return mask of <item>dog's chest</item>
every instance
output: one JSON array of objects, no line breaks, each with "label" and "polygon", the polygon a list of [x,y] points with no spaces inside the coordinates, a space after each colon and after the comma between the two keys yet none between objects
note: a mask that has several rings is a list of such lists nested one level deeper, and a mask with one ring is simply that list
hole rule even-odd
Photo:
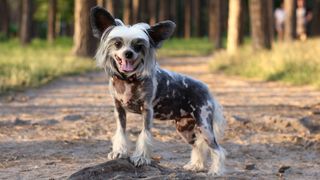
[{"label": "dog's chest", "polygon": [[116,78],[112,78],[112,82],[111,80],[112,85],[111,87],[113,91],[113,95],[116,100],[120,101],[121,105],[128,110],[136,113],[140,113],[141,112],[141,108],[143,104],[142,97],[142,89],[141,85],[142,85],[140,81],[127,81]]}]

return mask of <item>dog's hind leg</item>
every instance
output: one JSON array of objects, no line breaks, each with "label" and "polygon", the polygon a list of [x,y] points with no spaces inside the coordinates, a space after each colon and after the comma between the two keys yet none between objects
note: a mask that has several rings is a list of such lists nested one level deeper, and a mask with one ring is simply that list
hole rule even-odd
[{"label": "dog's hind leg", "polygon": [[115,100],[115,107],[114,111],[115,117],[117,124],[117,128],[115,134],[112,139],[113,145],[112,150],[113,151],[108,154],[108,158],[111,159],[123,158],[128,157],[129,143],[129,142],[126,135],[126,113],[124,109],[121,105],[121,103],[117,100]]},{"label": "dog's hind leg", "polygon": [[189,162],[184,166],[184,169],[189,170],[196,171],[200,171],[204,170],[205,166],[206,158],[208,150],[207,146],[203,138],[197,136],[195,131],[196,125],[196,121],[192,118],[182,118],[184,119],[176,120],[176,127],[178,134],[182,137],[184,141],[192,146],[191,158]]},{"label": "dog's hind leg", "polygon": [[[223,126],[224,119],[220,119],[223,118],[222,112],[219,105],[218,104],[214,104],[208,103],[208,105],[202,106],[199,110],[194,113],[194,115],[198,121],[199,125],[198,129],[199,131],[199,135],[203,138],[207,145],[209,149],[212,161],[212,164],[210,168],[208,173],[212,175],[222,175],[224,172],[225,150],[217,143],[217,138],[216,134],[222,133],[221,132],[224,127],[217,127],[219,126]],[[218,129],[221,128],[220,130]]]},{"label": "dog's hind leg", "polygon": [[206,143],[206,144],[209,149],[212,161],[212,163],[209,169],[208,173],[212,175],[222,175],[224,172],[225,151],[217,142],[213,132],[212,133],[212,129],[204,127],[205,126],[201,126],[199,127],[200,131],[200,137],[201,135]]}]

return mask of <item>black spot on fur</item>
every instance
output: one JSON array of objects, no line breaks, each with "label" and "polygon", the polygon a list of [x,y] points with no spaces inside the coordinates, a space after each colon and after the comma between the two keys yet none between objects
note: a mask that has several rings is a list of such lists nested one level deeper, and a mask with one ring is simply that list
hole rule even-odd
[{"label": "black spot on fur", "polygon": [[112,26],[116,26],[116,24],[115,20],[110,13],[105,10],[104,8],[98,6],[91,8],[90,15],[90,21],[94,37],[100,38],[105,30],[110,27]]},{"label": "black spot on fur", "polygon": [[[192,112],[200,111],[200,107],[205,104],[209,97],[209,93],[207,87],[200,82],[185,76],[180,75],[175,73],[169,73],[163,70],[159,70],[156,75],[158,83],[158,85],[155,99],[154,100],[156,103],[154,107],[154,111],[157,112],[155,117],[162,120],[173,119],[179,119],[185,116],[190,116]],[[170,117],[160,115],[167,115],[171,112],[173,112]],[[180,114],[182,109],[186,114],[184,115]],[[201,121],[196,123],[200,126]],[[200,117],[195,117],[195,119],[200,119]],[[184,85],[187,84],[187,87]]]}]

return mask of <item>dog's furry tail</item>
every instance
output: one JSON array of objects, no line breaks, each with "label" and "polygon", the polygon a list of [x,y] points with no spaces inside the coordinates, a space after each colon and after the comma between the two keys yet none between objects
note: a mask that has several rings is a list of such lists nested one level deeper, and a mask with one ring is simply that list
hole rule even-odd
[{"label": "dog's furry tail", "polygon": [[213,101],[213,106],[214,110],[213,117],[213,127],[214,133],[217,139],[221,139],[223,137],[225,128],[226,126],[226,121],[223,114],[223,108],[214,98]]}]

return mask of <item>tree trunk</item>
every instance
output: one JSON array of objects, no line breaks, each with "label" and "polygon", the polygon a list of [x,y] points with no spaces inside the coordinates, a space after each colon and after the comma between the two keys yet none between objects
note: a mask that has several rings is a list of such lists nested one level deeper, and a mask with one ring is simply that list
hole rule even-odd
[{"label": "tree trunk", "polygon": [[56,16],[55,29],[55,36],[57,36],[61,35],[61,25],[60,16]]},{"label": "tree trunk", "polygon": [[[169,12],[169,8],[170,2],[167,0],[160,0],[159,4],[160,3],[159,7],[160,5],[159,14],[159,21],[163,21],[168,19]],[[189,0],[185,0],[187,1]]]},{"label": "tree trunk", "polygon": [[191,36],[191,0],[185,0],[185,4],[184,8],[185,6],[184,13],[185,17],[184,18],[184,37],[185,39],[189,39]]},{"label": "tree trunk", "polygon": [[124,2],[122,1],[116,0],[112,0],[113,2],[113,9],[114,17],[118,18],[123,19],[123,13],[124,15],[123,10]]},{"label": "tree trunk", "polygon": [[105,0],[105,6],[109,13],[114,16],[114,9],[113,0]]},{"label": "tree trunk", "polygon": [[176,16],[177,10],[177,4],[176,0],[171,0],[170,3],[169,9],[170,7],[169,12],[169,18],[167,18],[173,21],[176,22],[177,18]]},{"label": "tree trunk", "polygon": [[141,22],[146,22],[146,23],[150,20],[148,19],[149,17],[148,10],[149,4],[148,6],[149,2],[148,0],[139,0],[138,20]]},{"label": "tree trunk", "polygon": [[78,56],[89,57],[94,55],[97,45],[97,40],[93,37],[91,28],[89,20],[90,16],[89,17],[91,7],[95,6],[97,1],[93,0],[75,0],[75,23],[74,40],[73,53]]},{"label": "tree trunk", "polygon": [[270,38],[271,45],[272,47],[272,43],[274,39],[274,29],[275,31],[274,24],[274,16],[273,9],[274,1],[270,0],[272,1],[269,0],[265,3],[267,3],[266,8],[267,6],[267,12],[269,23],[268,23]]},{"label": "tree trunk", "polygon": [[207,8],[209,5],[209,1],[207,0],[200,0],[201,8],[203,8],[199,11],[200,15],[199,13],[200,18],[199,19],[200,23],[199,30],[199,36],[203,37],[204,36],[208,36],[209,32],[208,34],[209,26],[209,8]]},{"label": "tree trunk", "polygon": [[229,1],[232,1],[230,0],[221,0],[220,8],[221,10],[220,9],[221,13],[220,11],[221,15],[220,14],[221,18],[220,16],[221,25],[221,31],[223,35],[223,32],[227,32],[228,30],[228,15]]},{"label": "tree trunk", "polygon": [[314,0],[313,3],[313,8],[312,12],[313,16],[311,23],[311,32],[313,36],[320,35],[320,0]]},{"label": "tree trunk", "polygon": [[124,0],[124,5],[123,12],[124,10],[123,15],[123,20],[125,24],[131,24],[131,19],[130,21],[131,13],[131,5],[130,0]]},{"label": "tree trunk", "polygon": [[192,24],[194,31],[194,36],[199,37],[200,35],[200,10],[199,12],[200,8],[200,0],[192,0],[193,8],[192,7],[193,13],[191,14],[193,14],[192,18],[193,24],[192,22],[193,26]]},{"label": "tree trunk", "polygon": [[21,28],[20,33],[20,41],[22,45],[26,45],[26,44],[30,43],[32,34],[32,25],[33,5],[32,0],[22,0],[22,16],[20,28]]},{"label": "tree trunk", "polygon": [[270,12],[268,9],[268,1],[270,0],[250,0],[250,2],[249,6],[250,12],[251,28],[252,36],[253,48],[256,49],[271,49],[271,37],[269,28],[270,22],[268,13]]},{"label": "tree trunk", "polygon": [[132,23],[134,24],[140,21],[138,17],[139,15],[139,0],[133,0],[132,3]]},{"label": "tree trunk", "polygon": [[234,54],[237,50],[240,44],[241,40],[241,35],[242,13],[243,9],[241,9],[242,7],[242,1],[244,0],[231,0],[229,3],[229,12],[228,27],[227,46],[227,52],[231,54]]},{"label": "tree trunk", "polygon": [[178,29],[177,10],[177,0],[172,0],[168,3],[170,3],[169,6],[169,15],[168,19],[174,22],[175,22],[177,27],[175,31],[174,32],[173,36],[176,36],[178,33],[177,29]]},{"label": "tree trunk", "polygon": [[57,0],[49,0],[48,13],[48,28],[47,37],[49,42],[53,42],[55,38],[56,34],[56,26],[55,28],[56,22],[57,5]]},{"label": "tree trunk", "polygon": [[10,15],[10,11],[9,6],[7,0],[0,0],[0,11],[2,15],[1,15],[0,19],[0,23],[1,31],[4,35],[5,37],[9,37],[9,29]]},{"label": "tree trunk", "polygon": [[104,0],[97,0],[97,5],[103,7],[105,7],[105,3]]},{"label": "tree trunk", "polygon": [[154,25],[157,21],[156,17],[157,13],[157,0],[149,0],[148,3],[149,1],[149,6],[148,10],[149,8],[149,13],[150,17],[149,22],[150,25]]},{"label": "tree trunk", "polygon": [[221,16],[222,18],[221,5],[223,0],[209,0],[209,37],[210,39],[214,44],[215,49],[219,49],[222,48],[222,27]]},{"label": "tree trunk", "polygon": [[[240,27],[239,43],[240,45],[244,43],[244,39],[245,35],[248,35],[250,31],[250,27],[249,22],[250,22],[249,17],[249,2],[246,0],[241,0],[241,11],[240,15],[241,20]],[[273,19],[273,11],[272,13],[272,21]]]},{"label": "tree trunk", "polygon": [[294,0],[285,0],[284,3],[284,7],[286,14],[285,22],[284,27],[285,25],[284,34],[284,40],[289,42],[293,40],[295,38],[296,34],[296,1]]}]

